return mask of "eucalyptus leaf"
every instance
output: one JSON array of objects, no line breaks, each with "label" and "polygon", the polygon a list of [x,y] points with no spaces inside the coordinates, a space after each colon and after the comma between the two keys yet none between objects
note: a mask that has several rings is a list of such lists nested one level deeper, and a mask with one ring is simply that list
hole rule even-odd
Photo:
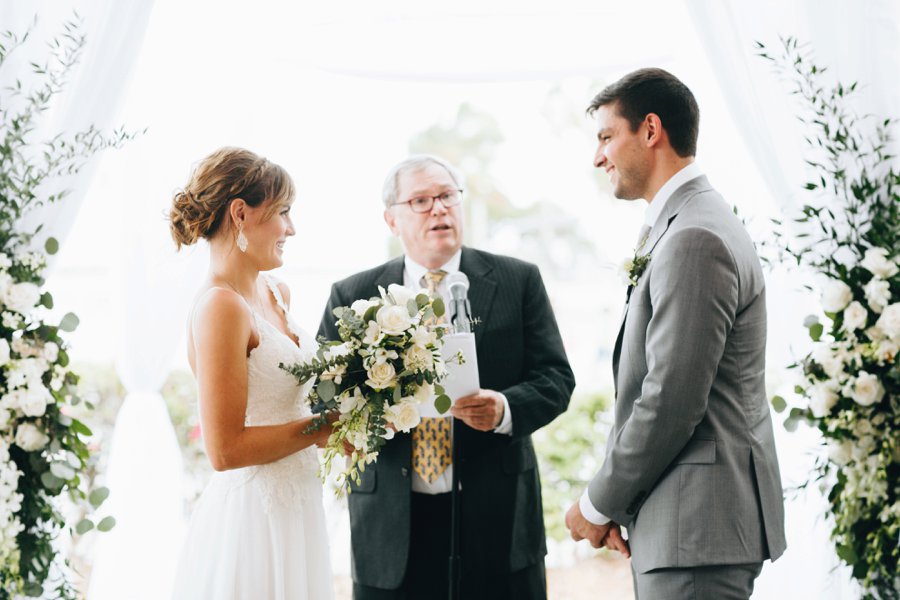
[{"label": "eucalyptus leaf", "polygon": [[442,298],[437,297],[432,304],[432,309],[436,317],[441,318],[445,313],[445,306]]},{"label": "eucalyptus leaf", "polygon": [[50,471],[45,471],[41,476],[41,481],[44,486],[52,490],[56,491],[64,485],[65,481],[56,476]]},{"label": "eucalyptus leaf", "polygon": [[44,292],[41,296],[39,304],[44,307],[48,309],[52,309],[54,305],[52,295],[48,292]]},{"label": "eucalyptus leaf", "polygon": [[108,497],[110,492],[108,488],[104,487],[99,488],[95,489],[90,493],[89,500],[90,504],[95,508],[98,508]]},{"label": "eucalyptus leaf", "polygon": [[786,402],[784,398],[778,395],[772,397],[771,402],[773,408],[777,413],[781,413],[785,410],[787,406]]},{"label": "eucalyptus leaf", "polygon": [[809,335],[813,341],[819,341],[824,331],[824,327],[821,323],[817,323],[809,327]]},{"label": "eucalyptus leaf", "polygon": [[78,326],[80,322],[77,316],[74,313],[68,312],[62,319],[59,325],[59,329],[63,331],[69,332],[73,332]]},{"label": "eucalyptus leaf", "polygon": [[57,239],[53,237],[50,237],[46,240],[44,248],[48,255],[54,255],[58,252],[59,248],[59,243]]},{"label": "eucalyptus leaf", "polygon": [[29,581],[24,584],[23,588],[23,592],[26,597],[31,597],[38,598],[42,596],[44,592],[42,585],[38,583],[33,581]]},{"label": "eucalyptus leaf", "polygon": [[419,308],[417,304],[415,299],[410,299],[407,303],[407,307],[410,317],[414,317],[418,312]]},{"label": "eucalyptus leaf", "polygon": [[83,535],[94,528],[94,524],[90,519],[85,518],[78,522],[79,523],[75,526],[75,530],[79,535]]},{"label": "eucalyptus leaf", "polygon": [[451,407],[452,403],[450,397],[445,394],[441,394],[435,399],[434,404],[436,410],[441,414],[445,414]]},{"label": "eucalyptus leaf", "polygon": [[50,471],[53,475],[62,480],[68,481],[75,477],[75,472],[68,464],[60,462],[54,462],[50,464]]},{"label": "eucalyptus leaf", "polygon": [[321,400],[326,402],[330,400],[334,397],[336,390],[335,383],[331,380],[321,380],[317,386],[317,392]]},{"label": "eucalyptus leaf", "polygon": [[97,528],[99,531],[104,532],[110,531],[116,524],[115,518],[111,516],[107,516],[98,523]]}]

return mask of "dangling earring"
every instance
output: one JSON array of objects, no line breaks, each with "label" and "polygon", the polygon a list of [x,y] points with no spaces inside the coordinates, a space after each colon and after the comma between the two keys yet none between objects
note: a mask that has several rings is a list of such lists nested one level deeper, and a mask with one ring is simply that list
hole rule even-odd
[{"label": "dangling earring", "polygon": [[243,224],[241,221],[238,225],[238,233],[236,241],[238,247],[241,252],[244,253],[246,252],[248,245],[248,241],[246,237],[243,232]]}]

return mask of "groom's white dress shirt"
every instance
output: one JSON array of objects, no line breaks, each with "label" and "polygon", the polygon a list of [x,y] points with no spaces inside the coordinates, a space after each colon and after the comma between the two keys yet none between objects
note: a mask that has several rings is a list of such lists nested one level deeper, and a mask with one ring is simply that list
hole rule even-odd
[{"label": "groom's white dress shirt", "polygon": [[[412,470],[412,491],[417,493],[436,494],[450,492],[452,488],[452,472],[453,466],[452,464],[436,478],[434,482],[429,483]],[[423,278],[428,269],[406,255],[404,259],[404,266],[403,281],[405,287],[425,289]],[[494,433],[512,435],[512,422],[509,404],[505,395],[501,394],[504,404],[504,413],[500,424],[494,429]],[[460,271],[460,266],[462,250],[460,248],[447,263],[440,267],[448,275]],[[437,292],[444,298],[450,298],[445,277],[438,285]],[[447,418],[451,418],[447,412]]]},{"label": "groom's white dress shirt", "polygon": [[[692,162],[674,174],[659,190],[653,199],[649,202],[645,212],[644,225],[652,229],[669,199],[676,190],[684,184],[704,174],[702,170],[696,162]],[[586,488],[578,502],[583,516],[590,522],[597,525],[607,524],[611,519],[597,510],[590,501]]]}]

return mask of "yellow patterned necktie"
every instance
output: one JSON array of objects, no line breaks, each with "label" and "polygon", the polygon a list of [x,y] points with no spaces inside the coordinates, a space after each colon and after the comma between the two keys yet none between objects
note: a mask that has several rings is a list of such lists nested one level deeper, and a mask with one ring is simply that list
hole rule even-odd
[{"label": "yellow patterned necktie", "polygon": [[[412,431],[412,462],[414,471],[423,479],[431,485],[447,468],[451,463],[451,433],[452,419],[444,417],[425,417]],[[423,280],[426,288],[432,296],[436,296],[439,284],[448,273],[443,270],[430,270],[425,273]],[[438,324],[444,317],[437,319]]]}]

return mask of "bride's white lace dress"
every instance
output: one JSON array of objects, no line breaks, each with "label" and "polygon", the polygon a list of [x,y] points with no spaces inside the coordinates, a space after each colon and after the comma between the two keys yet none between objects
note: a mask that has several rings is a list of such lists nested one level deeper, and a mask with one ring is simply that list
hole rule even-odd
[{"label": "bride's white lace dress", "polygon": [[[272,463],[215,473],[195,507],[175,578],[174,598],[180,600],[326,600],[333,597],[328,542],[322,498],[323,488],[317,476],[318,461],[315,446]],[[295,420],[311,414],[304,400],[311,384],[299,387],[294,377],[279,368],[279,363],[293,362],[314,354],[317,344],[312,337],[295,325],[288,314],[276,284],[266,279],[279,305],[285,313],[290,329],[300,339],[300,346],[257,313],[253,312],[259,335],[259,343],[247,359],[248,379],[247,425],[273,425]]]}]

